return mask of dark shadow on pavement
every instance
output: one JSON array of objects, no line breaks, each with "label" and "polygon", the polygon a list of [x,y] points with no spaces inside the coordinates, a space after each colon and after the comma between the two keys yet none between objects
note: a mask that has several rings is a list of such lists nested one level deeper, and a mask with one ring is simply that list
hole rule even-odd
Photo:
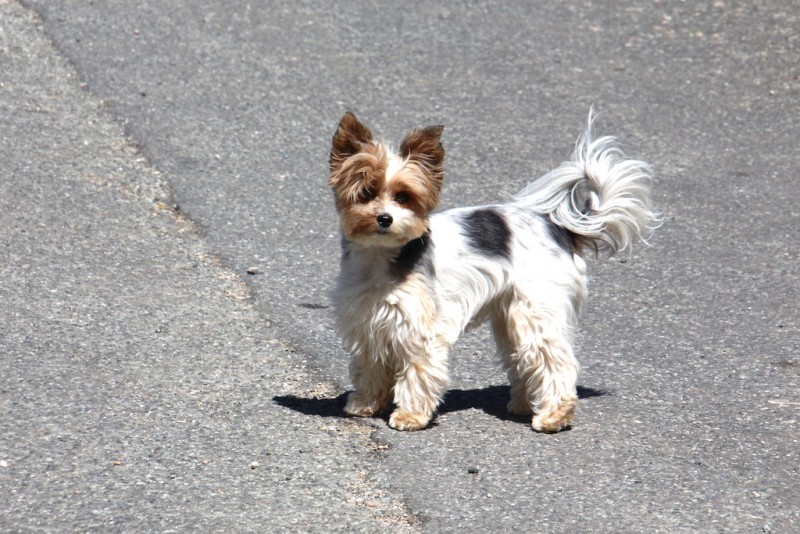
[{"label": "dark shadow on pavement", "polygon": [[[478,409],[501,420],[509,420],[529,422],[530,417],[511,414],[507,412],[506,405],[510,399],[510,386],[504,385],[502,386],[492,386],[482,389],[460,390],[452,390],[448,391],[438,411],[441,414],[469,409]],[[609,395],[608,391],[580,386],[577,386],[578,399],[585,399]]]},{"label": "dark shadow on pavement", "polygon": [[347,397],[347,392],[336,397],[330,398],[310,397],[308,398],[291,395],[283,396],[276,396],[272,398],[276,403],[282,406],[307,415],[314,415],[324,417],[345,417],[343,410]]},{"label": "dark shadow on pavement", "polygon": [[[470,409],[478,409],[501,420],[507,420],[528,421],[529,417],[518,416],[510,414],[506,411],[506,405],[510,397],[510,386],[491,386],[481,389],[459,390],[449,390],[445,396],[444,400],[438,411],[439,414],[455,412]],[[346,417],[343,412],[348,392],[331,398],[310,397],[306,398],[292,395],[272,397],[277,404],[304,414],[325,417]],[[608,391],[578,386],[577,390],[579,399],[585,399],[609,395]]]}]

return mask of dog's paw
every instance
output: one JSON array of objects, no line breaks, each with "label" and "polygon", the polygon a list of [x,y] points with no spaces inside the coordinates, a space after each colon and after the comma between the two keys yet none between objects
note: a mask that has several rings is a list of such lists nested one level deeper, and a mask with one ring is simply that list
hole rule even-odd
[{"label": "dog's paw", "polygon": [[532,428],[536,431],[546,433],[556,433],[570,428],[578,402],[577,398],[562,398],[560,404],[554,409],[547,412],[536,414],[532,420]]},{"label": "dog's paw", "polygon": [[507,405],[507,410],[510,414],[524,416],[528,416],[532,414],[532,408],[527,400],[523,394],[518,396],[511,399],[511,401]]},{"label": "dog's paw", "polygon": [[425,415],[411,412],[405,410],[397,409],[391,415],[389,419],[389,426],[397,430],[406,431],[413,431],[423,429],[427,426],[430,420],[430,417]]},{"label": "dog's paw", "polygon": [[382,409],[380,403],[374,400],[368,400],[361,394],[357,392],[351,392],[348,396],[347,402],[344,411],[347,415],[359,417],[369,417],[379,413]]}]

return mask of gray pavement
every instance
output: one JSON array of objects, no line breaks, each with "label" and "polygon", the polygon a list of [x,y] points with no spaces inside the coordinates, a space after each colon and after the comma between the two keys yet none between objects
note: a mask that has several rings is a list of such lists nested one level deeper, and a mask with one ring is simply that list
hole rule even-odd
[{"label": "gray pavement", "polygon": [[164,176],[150,165],[97,100],[79,86],[79,77],[45,38],[36,16],[14,4],[0,4],[2,27],[2,165],[0,225],[3,245],[0,266],[0,410],[0,532],[133,531],[137,532],[304,531],[323,525],[328,532],[403,530],[415,521],[400,501],[371,484],[368,472],[379,450],[370,439],[370,428],[342,419],[312,418],[273,402],[273,396],[327,395],[332,387],[310,374],[255,307],[248,285],[207,248],[193,223],[171,208],[173,200]]},{"label": "gray pavement", "polygon": [[[800,146],[799,4],[795,2],[720,2],[539,3],[211,2],[55,2],[0,2],[2,149],[0,401],[0,502],[0,526],[8,530],[129,530],[530,532],[792,532],[800,530],[800,261]],[[590,299],[579,335],[582,402],[574,430],[553,436],[538,435],[503,411],[508,393],[484,329],[465,337],[454,354],[453,385],[434,427],[420,433],[394,433],[379,418],[358,422],[339,417],[348,361],[332,332],[328,295],[337,266],[338,238],[325,172],[329,139],[340,114],[350,108],[390,140],[421,124],[444,123],[448,156],[444,206],[498,201],[568,156],[591,103],[600,111],[599,132],[617,134],[628,153],[653,163],[658,176],[654,194],[666,220],[649,247],[637,250],[631,262],[591,265]]]}]

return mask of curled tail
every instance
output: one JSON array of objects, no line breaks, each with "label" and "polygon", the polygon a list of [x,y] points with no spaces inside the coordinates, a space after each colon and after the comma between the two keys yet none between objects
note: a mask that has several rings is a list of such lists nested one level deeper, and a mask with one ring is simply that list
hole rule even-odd
[{"label": "curled tail", "polygon": [[651,209],[650,196],[651,168],[646,162],[625,158],[612,136],[605,136],[592,141],[593,112],[590,111],[587,130],[577,141],[572,158],[530,184],[515,197],[514,203],[532,211],[548,216],[553,223],[569,231],[573,236],[577,249],[592,248],[601,256],[609,257],[632,246],[635,241],[645,241],[659,219]]}]

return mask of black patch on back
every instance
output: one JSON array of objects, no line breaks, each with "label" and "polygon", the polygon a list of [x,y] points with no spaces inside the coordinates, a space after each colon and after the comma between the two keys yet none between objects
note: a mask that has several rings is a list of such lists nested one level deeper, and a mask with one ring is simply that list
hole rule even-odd
[{"label": "black patch on back", "polygon": [[562,227],[557,225],[548,217],[543,217],[546,226],[553,240],[566,252],[573,255],[575,251],[575,237],[573,233]]},{"label": "black patch on back", "polygon": [[463,219],[463,227],[470,246],[476,251],[487,256],[494,256],[509,259],[511,255],[510,244],[511,232],[506,221],[502,215],[491,209],[486,208],[469,212]]},{"label": "black patch on back", "polygon": [[422,237],[411,241],[404,245],[390,267],[390,273],[396,279],[402,280],[413,271],[420,269],[433,272],[433,266],[428,253],[432,246],[432,242],[430,238],[430,232],[426,232]]}]

